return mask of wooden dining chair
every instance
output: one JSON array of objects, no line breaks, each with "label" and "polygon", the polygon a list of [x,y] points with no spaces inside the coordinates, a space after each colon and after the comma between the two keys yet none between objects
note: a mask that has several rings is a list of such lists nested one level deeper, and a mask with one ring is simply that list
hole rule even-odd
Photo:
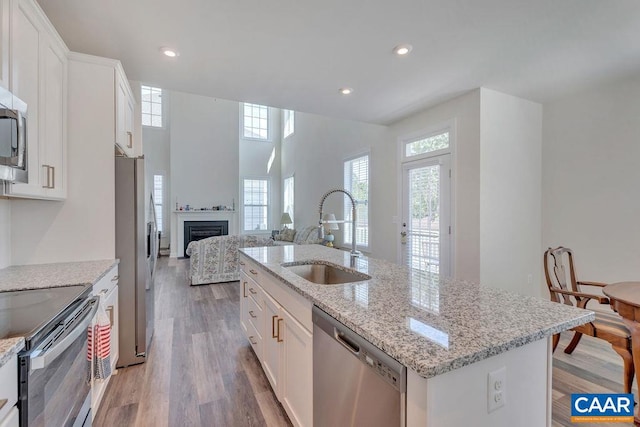
[{"label": "wooden dining chair", "polygon": [[[588,302],[594,300],[602,304],[609,304],[609,300],[606,296],[588,293],[583,291],[582,287],[605,287],[606,283],[580,281],[576,279],[572,250],[561,246],[554,249],[550,248],[544,253],[544,268],[546,280],[550,293],[550,297],[552,301],[582,308],[586,308]],[[572,353],[578,344],[583,334],[602,339],[608,341],[616,352],[622,357],[624,366],[624,392],[630,394],[635,370],[632,357],[631,336],[629,331],[618,314],[595,311],[596,317],[594,321],[576,327],[572,329],[575,333],[571,341],[564,351],[568,354]],[[553,336],[553,352],[559,343],[559,333]]]}]

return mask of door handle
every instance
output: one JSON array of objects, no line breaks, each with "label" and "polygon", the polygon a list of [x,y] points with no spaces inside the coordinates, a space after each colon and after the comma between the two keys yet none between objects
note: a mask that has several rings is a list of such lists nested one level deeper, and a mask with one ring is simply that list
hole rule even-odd
[{"label": "door handle", "polygon": [[275,331],[275,321],[278,317],[279,316],[275,315],[273,316],[272,317],[272,338],[277,338],[278,336]]},{"label": "door handle", "polygon": [[247,282],[245,281],[243,281],[243,297],[245,298],[247,297],[246,288]]},{"label": "door handle", "polygon": [[277,323],[277,342],[282,342],[284,341],[283,338],[280,337],[280,322],[284,320],[283,318],[278,318]]}]

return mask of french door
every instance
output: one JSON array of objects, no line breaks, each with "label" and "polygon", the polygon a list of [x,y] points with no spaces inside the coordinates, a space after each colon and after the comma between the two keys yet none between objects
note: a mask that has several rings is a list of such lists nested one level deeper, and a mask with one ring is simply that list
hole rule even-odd
[{"label": "french door", "polygon": [[401,249],[403,263],[412,269],[434,273],[447,277],[451,277],[451,201],[450,154],[438,156],[404,163],[402,167],[402,189],[403,193],[402,208]]}]

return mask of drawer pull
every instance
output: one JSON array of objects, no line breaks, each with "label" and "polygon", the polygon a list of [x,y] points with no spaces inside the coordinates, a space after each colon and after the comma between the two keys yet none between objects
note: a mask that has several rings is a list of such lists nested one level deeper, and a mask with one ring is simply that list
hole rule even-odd
[{"label": "drawer pull", "polygon": [[272,317],[272,338],[277,338],[277,335],[275,329],[275,321],[278,317],[279,316],[275,315],[273,316]]},{"label": "drawer pull", "polygon": [[249,288],[250,293],[254,295],[257,294],[257,291],[254,290],[254,288]]},{"label": "drawer pull", "polygon": [[283,338],[280,337],[280,327],[281,323],[280,322],[284,320],[283,318],[279,318],[277,321],[277,342],[282,342],[284,341]]},{"label": "drawer pull", "polygon": [[253,318],[257,318],[257,317],[254,313],[253,311],[249,311],[250,316]]},{"label": "drawer pull", "polygon": [[246,265],[245,262],[241,261],[239,261],[239,264],[243,266]]},{"label": "drawer pull", "polygon": [[119,275],[117,275],[111,278],[111,282],[117,282],[119,279]]},{"label": "drawer pull", "polygon": [[250,269],[250,272],[255,275],[256,275],[259,273],[253,269]]},{"label": "drawer pull", "polygon": [[107,294],[108,293],[108,289],[102,289],[99,294],[103,296]]},{"label": "drawer pull", "polygon": [[249,340],[252,345],[257,345],[257,340],[256,342],[253,336],[249,336]]},{"label": "drawer pull", "polygon": [[0,402],[0,410],[2,410],[7,403],[8,401],[8,399],[1,399]]}]

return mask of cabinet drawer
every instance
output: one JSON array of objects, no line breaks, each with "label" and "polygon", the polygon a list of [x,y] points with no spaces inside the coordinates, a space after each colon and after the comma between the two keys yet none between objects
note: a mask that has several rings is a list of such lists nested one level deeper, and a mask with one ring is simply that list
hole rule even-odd
[{"label": "cabinet drawer", "polygon": [[7,416],[17,402],[18,379],[17,374],[18,374],[17,355],[14,355],[0,370],[0,401],[7,398],[7,401],[0,410],[0,420]]},{"label": "cabinet drawer", "polygon": [[240,266],[241,270],[248,274],[246,275],[258,283],[261,283],[262,278],[266,273],[254,262],[243,255],[240,259]]},{"label": "cabinet drawer", "polygon": [[102,297],[106,296],[118,283],[118,266],[116,265],[103,277],[93,286],[94,295],[98,295]]},{"label": "cabinet drawer", "polygon": [[262,361],[262,338],[260,334],[256,330],[255,326],[250,322],[247,325],[247,337],[258,359]]},{"label": "cabinet drawer", "polygon": [[247,290],[247,294],[253,302],[255,304],[261,309],[263,308],[263,303],[262,290],[260,286],[256,282],[252,280],[247,280],[247,284],[246,286]]},{"label": "cabinet drawer", "polygon": [[257,332],[262,335],[263,315],[262,308],[258,305],[254,299],[250,297],[246,300],[248,300],[248,317],[250,321],[253,325]]}]

